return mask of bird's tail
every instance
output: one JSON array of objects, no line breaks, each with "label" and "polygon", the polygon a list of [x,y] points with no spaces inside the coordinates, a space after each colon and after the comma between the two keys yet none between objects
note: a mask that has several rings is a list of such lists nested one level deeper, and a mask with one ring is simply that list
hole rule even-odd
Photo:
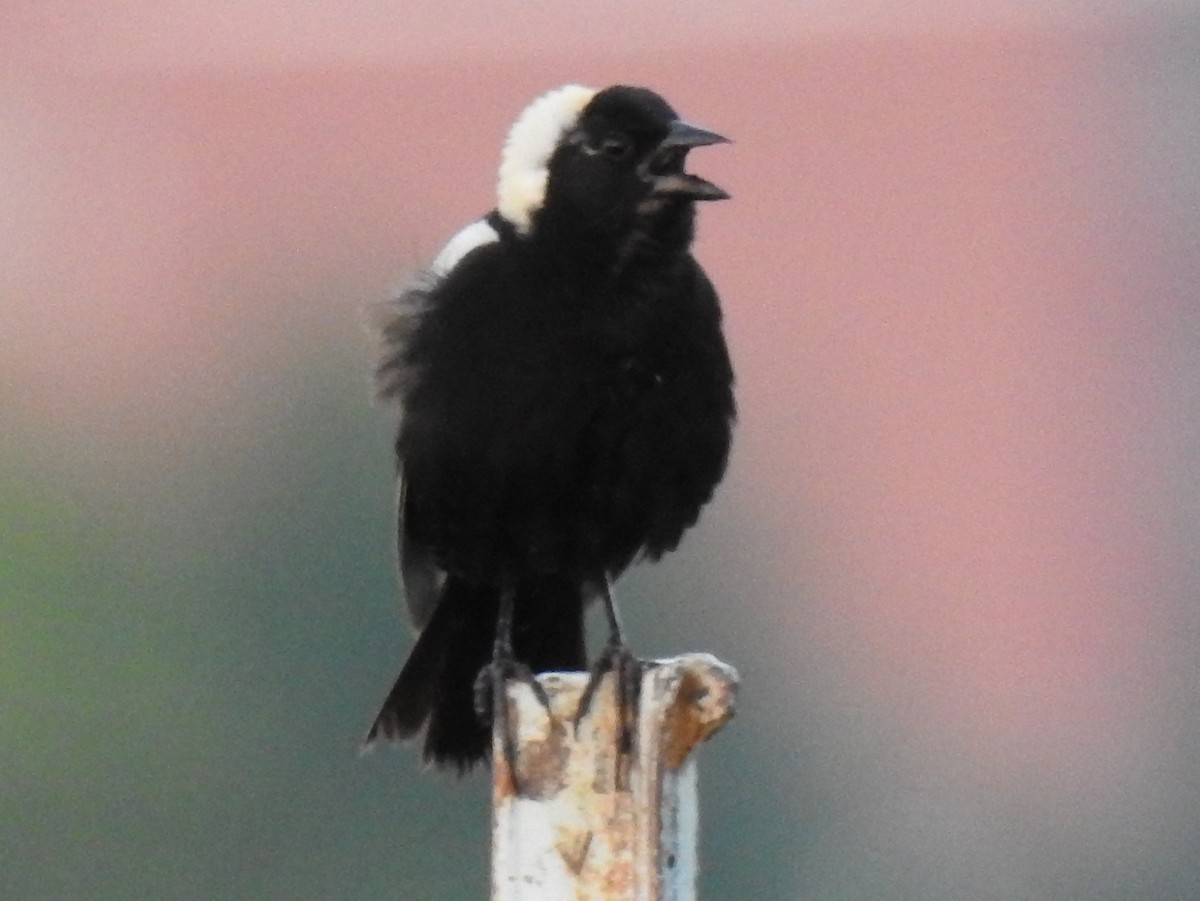
[{"label": "bird's tail", "polygon": [[[475,712],[474,689],[479,672],[491,661],[501,589],[492,585],[475,585],[455,577],[447,577],[434,610],[364,741],[369,746],[380,738],[403,741],[414,737],[425,727],[424,757],[428,762],[463,773],[487,756],[490,749],[490,729]],[[515,658],[535,671],[583,669],[586,665],[583,625],[583,591],[578,581],[554,578],[519,584],[515,589],[513,638]]]}]

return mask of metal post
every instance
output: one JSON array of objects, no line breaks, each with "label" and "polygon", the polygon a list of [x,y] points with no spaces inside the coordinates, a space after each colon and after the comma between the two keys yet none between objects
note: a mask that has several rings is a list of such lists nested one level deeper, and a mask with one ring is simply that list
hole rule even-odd
[{"label": "metal post", "polygon": [[733,716],[737,671],[707,654],[693,654],[652,663],[642,675],[635,744],[631,754],[618,753],[618,711],[611,673],[600,687],[586,716],[575,729],[574,718],[588,676],[581,673],[547,673],[537,677],[550,699],[549,716],[526,683],[508,684],[509,724],[516,736],[515,780],[504,758],[499,736],[494,735],[492,881],[492,901],[692,901],[695,897],[697,824],[696,769],[691,751]]}]

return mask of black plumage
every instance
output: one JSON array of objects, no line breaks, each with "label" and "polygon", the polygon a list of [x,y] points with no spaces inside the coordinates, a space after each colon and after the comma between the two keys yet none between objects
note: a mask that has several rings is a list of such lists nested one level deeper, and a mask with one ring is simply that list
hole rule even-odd
[{"label": "black plumage", "polygon": [[459,234],[392,307],[384,330],[385,354],[378,372],[380,393],[399,402],[401,417],[396,444],[400,484],[398,522],[401,574],[418,641],[366,739],[412,737],[425,728],[425,757],[437,764],[466,769],[489,752],[488,729],[473,709],[476,676],[492,657],[501,607],[511,605],[511,654],[534,671],[586,668],[582,617],[588,601],[608,597],[607,585],[640,555],[654,560],[675,547],[709,500],[726,467],[734,410],[731,372],[715,290],[690,252],[696,201],[724,198],[724,192],[683,169],[688,149],[725,140],[681,122],[666,101],[649,90],[619,86],[597,92],[570,85],[537,100],[515,124],[502,158],[497,209]]}]

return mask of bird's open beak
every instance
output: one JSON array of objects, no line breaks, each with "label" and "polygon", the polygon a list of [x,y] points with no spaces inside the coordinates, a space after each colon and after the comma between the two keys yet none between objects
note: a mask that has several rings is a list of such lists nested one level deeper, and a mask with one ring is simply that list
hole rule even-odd
[{"label": "bird's open beak", "polygon": [[641,165],[640,170],[642,177],[650,183],[652,197],[679,197],[691,200],[715,200],[728,199],[730,195],[720,188],[700,177],[684,171],[684,164],[688,152],[691,148],[729,142],[727,138],[713,132],[676,120],[672,125],[666,137]]}]

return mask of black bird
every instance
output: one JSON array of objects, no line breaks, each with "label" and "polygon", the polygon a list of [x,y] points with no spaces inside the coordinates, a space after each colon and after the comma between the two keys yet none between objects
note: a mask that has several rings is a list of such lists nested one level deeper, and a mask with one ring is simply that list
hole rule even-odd
[{"label": "black bird", "polygon": [[496,685],[512,675],[587,667],[582,618],[588,602],[603,600],[612,634],[592,674],[629,664],[609,584],[637,557],[656,559],[679,544],[725,471],[734,416],[733,379],[715,290],[690,251],[697,201],[726,199],[725,191],[683,169],[689,149],[726,141],[722,136],[684,123],[662,97],[642,87],[616,86],[597,91],[571,84],[541,96],[519,116],[502,151],[496,208],[455,235],[429,268],[388,307],[377,387],[381,396],[398,402],[398,544],[403,587],[419,638],[365,740],[412,738],[425,727],[425,760],[463,771],[489,754],[489,729],[476,710],[476,680],[481,671]]}]

